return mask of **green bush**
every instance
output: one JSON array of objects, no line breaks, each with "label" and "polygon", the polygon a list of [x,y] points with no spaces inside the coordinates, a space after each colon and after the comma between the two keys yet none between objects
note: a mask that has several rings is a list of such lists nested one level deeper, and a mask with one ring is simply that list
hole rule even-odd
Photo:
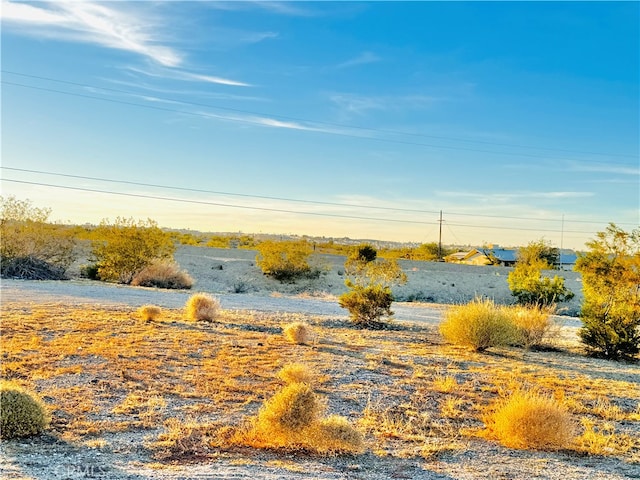
[{"label": "green bush", "polygon": [[582,341],[593,355],[610,359],[631,358],[640,352],[640,229],[628,233],[611,223],[606,231],[598,233],[596,239],[587,243],[589,251],[577,259],[576,268],[582,275],[584,299],[580,314],[583,326],[579,332]]},{"label": "green bush", "polygon": [[95,233],[98,239],[92,242],[93,256],[98,266],[98,275],[101,280],[130,284],[134,276],[153,263],[162,260],[172,260],[175,247],[170,235],[160,229],[154,221],[150,220],[137,222],[133,219],[117,218],[113,224],[103,221]]},{"label": "green bush", "polygon": [[48,426],[49,418],[46,409],[40,399],[33,393],[23,388],[15,382],[5,381],[0,381],[0,438],[7,439],[36,435],[42,432]]},{"label": "green bush", "polygon": [[50,209],[33,207],[29,200],[21,201],[12,196],[6,197],[0,196],[0,236],[3,240],[0,244],[0,275],[5,277],[42,280],[49,279],[60,279],[65,278],[65,272],[75,258],[74,252],[75,242],[72,229],[66,226],[52,224],[47,221],[50,214]]},{"label": "green bush", "polygon": [[391,307],[394,298],[390,288],[380,285],[371,285],[363,286],[354,284],[350,289],[339,297],[339,305],[343,308],[347,309],[354,324],[360,327],[371,328],[380,328],[384,327],[385,323],[379,320],[384,316],[392,316],[393,314]]},{"label": "green bush", "polygon": [[517,332],[508,314],[491,300],[476,299],[468,304],[450,307],[444,314],[444,318],[439,327],[440,331],[448,342],[469,347],[480,352],[492,347],[507,346],[517,341]]},{"label": "green bush", "polygon": [[278,280],[283,283],[293,283],[300,278],[317,278],[320,274],[320,269],[310,266],[309,259],[312,253],[312,248],[306,241],[286,241],[280,242],[266,241],[257,246],[259,254],[256,257],[256,262],[264,274]]},{"label": "green bush", "polygon": [[543,307],[554,305],[559,302],[568,301],[574,297],[573,293],[565,287],[563,278],[556,276],[550,278],[542,276],[542,270],[548,270],[553,268],[553,263],[558,257],[558,249],[550,247],[544,241],[532,242],[526,247],[519,249],[517,262],[515,267],[508,277],[508,282],[512,295],[516,297],[519,304]]},{"label": "green bush", "polygon": [[390,286],[394,284],[401,284],[406,282],[406,276],[395,260],[377,259],[377,251],[369,245],[360,245],[355,247],[345,261],[345,272],[348,277],[344,282],[349,290],[339,297],[339,305],[349,311],[351,319],[356,326],[368,328],[381,328],[386,324],[380,320],[384,316],[392,317],[391,305],[394,299]]}]

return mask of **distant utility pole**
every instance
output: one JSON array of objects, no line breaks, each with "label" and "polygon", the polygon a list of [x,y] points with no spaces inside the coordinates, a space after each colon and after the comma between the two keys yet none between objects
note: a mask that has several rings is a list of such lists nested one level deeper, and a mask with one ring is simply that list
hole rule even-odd
[{"label": "distant utility pole", "polygon": [[439,227],[439,232],[438,253],[438,260],[442,260],[442,224],[443,220],[442,215],[442,210],[440,210]]},{"label": "distant utility pole", "polygon": [[564,227],[564,219],[565,215],[563,213],[562,217],[561,228],[561,233],[560,248],[558,260],[559,264],[558,270],[562,270],[562,253],[563,247]]}]

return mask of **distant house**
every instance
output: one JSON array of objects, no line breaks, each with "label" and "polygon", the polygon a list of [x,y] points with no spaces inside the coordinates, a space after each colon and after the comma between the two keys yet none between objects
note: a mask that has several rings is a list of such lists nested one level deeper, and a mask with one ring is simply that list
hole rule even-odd
[{"label": "distant house", "polygon": [[[449,255],[446,260],[452,262],[473,265],[489,265],[514,266],[517,260],[517,249],[503,248],[493,245],[494,246],[483,248],[478,248],[465,252],[459,252]],[[561,249],[559,259],[560,269],[565,270],[573,270],[577,259],[577,255],[574,251],[567,249]]]},{"label": "distant house", "polygon": [[467,252],[458,252],[447,257],[447,261],[472,265],[492,265],[513,266],[516,261],[517,249],[507,249],[496,246],[493,246],[489,248],[481,248],[473,249]]}]

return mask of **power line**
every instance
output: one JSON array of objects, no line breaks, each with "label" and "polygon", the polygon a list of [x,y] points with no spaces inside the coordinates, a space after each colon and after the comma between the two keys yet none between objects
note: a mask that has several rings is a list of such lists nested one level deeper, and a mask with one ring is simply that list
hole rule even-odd
[{"label": "power line", "polygon": [[[297,199],[292,198],[249,194],[190,188],[139,182],[78,175],[47,171],[0,166],[0,169],[20,172],[31,173],[78,179],[147,187],[198,193],[202,193],[249,198],[272,200],[318,205],[334,206],[365,209],[411,213],[430,214],[439,214],[439,211],[434,211],[415,209],[362,205],[334,202]],[[502,215],[480,214],[446,212],[447,216],[463,216],[487,218],[522,220],[528,221],[547,222],[562,222],[562,219],[545,219],[530,217],[508,216]],[[572,220],[568,223],[597,224],[601,224],[603,222],[582,220]],[[630,223],[618,222],[619,225],[636,225]]]},{"label": "power line", "polygon": [[173,198],[142,194],[137,194],[104,190],[59,185],[2,178],[1,181],[24,184],[57,188],[80,191],[141,198],[196,204],[253,210],[306,215],[351,219],[381,221],[399,223],[424,224],[434,224],[435,222],[416,221],[384,218],[379,218],[349,215],[299,211],[292,210],[250,206],[204,201]]},{"label": "power line", "polygon": [[[542,147],[466,139],[457,137],[440,136],[367,127],[307,119],[279,114],[252,111],[234,108],[170,98],[164,98],[153,95],[159,100],[214,109],[246,114],[272,117],[342,128],[346,128],[379,133],[445,140],[515,148],[536,150],[555,151],[559,152],[614,157],[638,158],[636,155],[624,154],[617,154],[576,150],[548,147]],[[4,73],[29,78],[93,89],[136,96],[141,94],[127,90],[105,87],[42,76],[29,74],[7,70],[0,70]],[[28,88],[38,88],[19,84],[8,83],[14,85],[24,86]],[[441,146],[435,148],[453,148]]]},{"label": "power line", "polygon": [[[164,197],[154,195],[138,194],[95,189],[26,181],[13,179],[1,178],[1,181],[23,184],[79,191],[149,199],[169,201],[184,203],[195,204],[252,210],[324,217],[364,220],[384,222],[430,225],[438,224],[438,222],[431,222],[412,220],[406,220],[372,217],[300,211],[241,205],[224,203]],[[496,226],[490,225],[480,225],[452,223],[448,225],[472,228],[523,231],[532,231],[554,233],[559,233],[559,230],[519,227],[521,228]],[[596,232],[590,231],[579,231],[565,230],[565,233],[592,234]]]},{"label": "power line", "polygon": [[[412,146],[452,150],[468,151],[476,153],[487,153],[495,155],[506,155],[518,157],[545,159],[549,159],[549,155],[541,155],[522,153],[505,152],[452,146],[438,145],[394,139],[355,135],[342,132],[316,129],[308,127],[297,129],[299,130],[320,133],[342,137]],[[193,112],[131,102],[106,98],[97,96],[63,91],[54,89],[29,85],[1,80],[2,84],[9,85],[46,92],[101,101],[105,102],[180,114],[194,116],[204,118],[210,118],[213,116],[202,112]],[[258,119],[244,118],[222,117],[225,120],[242,123],[247,123],[264,127],[268,127],[271,125],[266,124]],[[603,163],[600,161],[565,158],[557,158],[553,160],[575,161],[579,161],[583,163]],[[609,161],[608,164],[612,164],[630,167],[629,163],[621,162],[615,162]],[[271,126],[273,129],[278,127]]]},{"label": "power line", "polygon": [[267,196],[219,191],[162,185],[111,179],[76,175],[34,170],[16,168],[0,166],[1,169],[24,172],[41,174],[71,178],[100,181],[105,182],[166,189],[172,190],[214,194],[250,198],[274,200],[321,205],[362,208],[392,211],[398,211],[418,213],[438,213],[435,211],[426,211],[422,210],[375,206],[363,206],[351,204],[332,202],[308,200],[296,199],[281,197]]}]

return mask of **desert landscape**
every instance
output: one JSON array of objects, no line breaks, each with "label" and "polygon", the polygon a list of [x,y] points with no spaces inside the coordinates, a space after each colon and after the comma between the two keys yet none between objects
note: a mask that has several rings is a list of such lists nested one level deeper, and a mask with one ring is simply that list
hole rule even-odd
[{"label": "desert landscape", "polygon": [[[449,479],[501,478],[518,479],[623,479],[640,477],[640,397],[637,365],[587,358],[577,338],[576,298],[555,318],[557,329],[542,351],[500,347],[482,354],[445,343],[437,328],[449,306],[483,296],[501,303],[513,303],[506,281],[508,267],[478,267],[431,262],[400,262],[410,281],[396,290],[395,318],[389,330],[356,330],[336,301],[344,287],[343,256],[321,256],[326,273],[317,278],[286,285],[263,276],[255,264],[255,251],[180,246],[174,258],[195,278],[194,291],[211,293],[220,300],[222,311],[214,323],[189,323],[182,307],[193,292],[116,285],[76,278],[66,281],[2,280],[2,375],[26,383],[42,396],[53,417],[46,435],[2,443],[1,477],[21,479],[80,478],[138,479],[254,478]],[[302,448],[274,448],[238,439],[238,434],[255,419],[262,405],[286,384],[280,372],[290,364],[300,364],[312,374],[309,383],[323,403],[325,414],[345,417],[364,438],[359,452],[322,454]],[[521,388],[536,389],[565,403],[575,423],[576,439],[570,448],[554,451],[507,448],[493,439],[484,422],[487,409],[504,395]],[[305,322],[313,332],[305,344],[292,343],[282,332],[292,322]],[[162,307],[161,318],[145,322],[136,310],[147,303]],[[570,288],[580,297],[580,277],[574,272],[561,272]],[[80,258],[69,272],[75,276],[85,260]]]}]

